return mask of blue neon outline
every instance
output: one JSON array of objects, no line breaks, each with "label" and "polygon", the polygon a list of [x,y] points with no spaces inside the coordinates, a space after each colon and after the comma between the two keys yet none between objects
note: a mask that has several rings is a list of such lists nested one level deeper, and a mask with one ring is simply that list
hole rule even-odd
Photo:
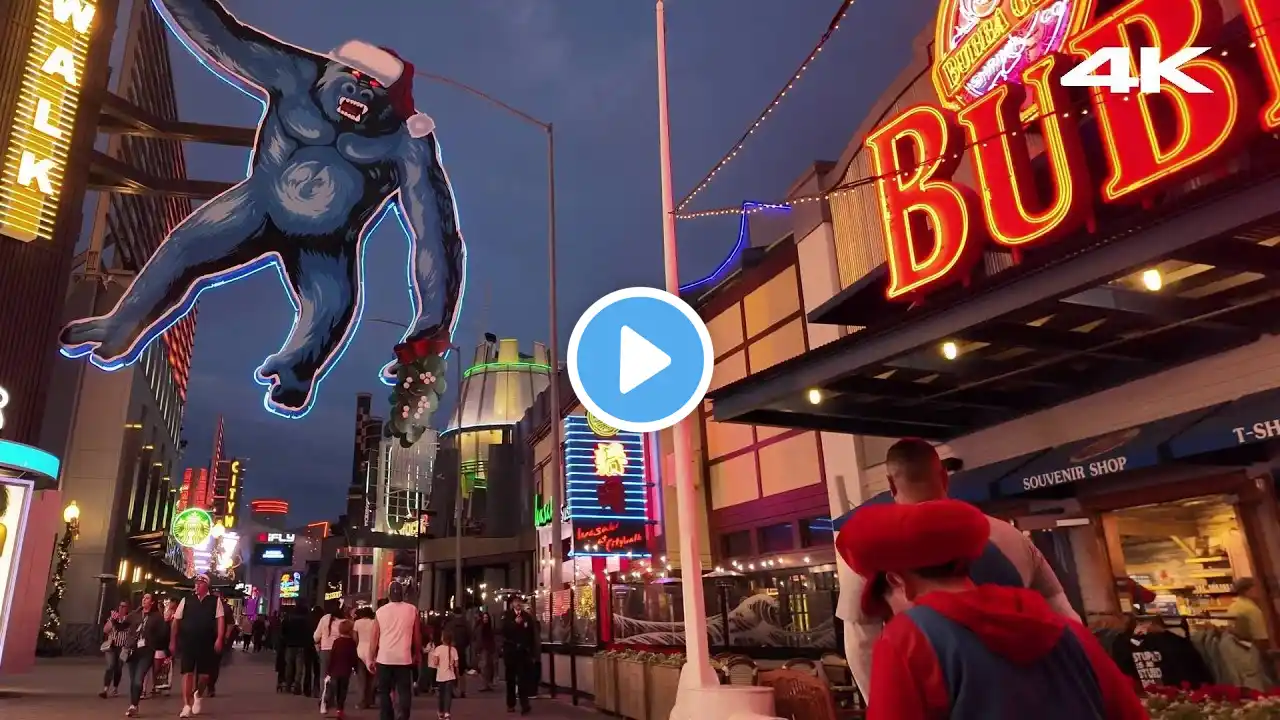
[{"label": "blue neon outline", "polygon": [[[364,310],[364,263],[368,237],[374,234],[389,213],[395,216],[409,244],[409,259],[406,269],[413,318],[416,324],[422,304],[422,290],[416,280],[417,254],[417,238],[401,209],[401,187],[385,198],[360,231],[354,316],[338,344],[320,364],[320,370],[312,380],[307,397],[300,408],[287,408],[274,403],[269,390],[264,394],[263,405],[268,412],[290,419],[300,419],[310,413],[318,397],[320,386],[331,370],[340,363],[357,332]],[[286,350],[296,331],[301,312],[300,301],[285,277],[282,260],[278,253],[272,252],[224,272],[197,279],[170,321],[157,331],[160,321],[145,329],[129,350],[117,357],[101,360],[91,354],[101,344],[92,342],[70,347],[60,347],[60,354],[73,359],[90,355],[90,363],[102,370],[111,372],[136,363],[151,344],[189,314],[204,291],[240,280],[273,265],[294,309],[295,317],[290,333],[278,351],[268,356],[268,360]],[[246,168],[246,179],[251,176],[256,154],[257,143],[268,108],[266,89],[220,65],[187,38],[161,0],[152,0],[152,5],[169,31],[192,57],[217,78],[259,103],[261,110]],[[435,154],[450,193],[461,249],[461,267],[459,293],[449,334],[451,338],[460,318],[467,281],[467,248],[461,232],[461,219],[456,196],[442,159],[441,143],[436,137]],[[269,388],[275,385],[274,381],[260,377],[261,363],[253,373],[254,383]],[[303,52],[314,53],[263,32],[275,41]],[[394,386],[394,379],[389,379],[379,372],[381,382]],[[101,317],[108,317],[117,311],[114,307],[111,312]]]},{"label": "blue neon outline", "polygon": [[737,240],[727,256],[712,273],[702,278],[679,287],[679,292],[683,293],[697,288],[708,283],[721,279],[721,274],[732,267],[736,262],[749,243],[749,229],[748,216],[750,211],[761,209],[769,210],[773,209],[789,211],[793,208],[790,204],[774,204],[749,201],[743,201],[740,216],[740,226]]},{"label": "blue neon outline", "polygon": [[60,459],[56,456],[41,449],[24,444],[6,440],[0,440],[0,466],[37,474],[55,480],[59,478]]}]

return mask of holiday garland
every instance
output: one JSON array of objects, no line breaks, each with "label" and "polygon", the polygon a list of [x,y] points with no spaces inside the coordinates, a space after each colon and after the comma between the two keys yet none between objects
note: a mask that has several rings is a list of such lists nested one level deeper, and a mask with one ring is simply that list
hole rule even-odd
[{"label": "holiday garland", "polygon": [[52,581],[52,590],[46,601],[45,612],[46,618],[41,628],[42,639],[53,645],[57,645],[60,639],[61,621],[59,610],[60,603],[65,594],[66,588],[65,574],[70,561],[70,548],[73,538],[69,528],[58,543],[56,559]]}]

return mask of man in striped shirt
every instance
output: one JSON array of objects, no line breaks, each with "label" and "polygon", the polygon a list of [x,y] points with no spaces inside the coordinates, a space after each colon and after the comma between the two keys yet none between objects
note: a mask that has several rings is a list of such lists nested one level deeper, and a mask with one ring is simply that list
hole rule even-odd
[{"label": "man in striped shirt", "polygon": [[[986,548],[979,559],[970,565],[970,577],[976,583],[1029,588],[1043,595],[1053,610],[1068,619],[1079,621],[1051,567],[1029,538],[1011,524],[988,516],[990,535]],[[906,438],[890,447],[885,460],[892,499],[899,504],[911,504],[948,498],[948,477],[934,446],[923,439]],[[888,618],[865,616],[860,605],[865,581],[853,572],[842,572],[840,596],[836,614],[844,622],[846,659],[865,701],[870,702],[870,679],[872,650]],[[845,527],[858,521],[856,512],[846,520]]]}]

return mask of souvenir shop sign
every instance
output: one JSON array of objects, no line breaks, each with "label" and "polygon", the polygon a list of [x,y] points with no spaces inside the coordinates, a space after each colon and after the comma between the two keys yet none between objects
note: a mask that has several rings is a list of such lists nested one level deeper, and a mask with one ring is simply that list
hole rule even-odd
[{"label": "souvenir shop sign", "polygon": [[[932,76],[943,103],[915,105],[876,127],[866,139],[882,214],[889,280],[886,295],[890,300],[915,301],[943,286],[967,281],[988,242],[1018,254],[1095,226],[1094,202],[1137,204],[1151,200],[1153,194],[1197,174],[1260,132],[1280,130],[1280,44],[1273,29],[1280,23],[1280,0],[1239,0],[1250,37],[1233,38],[1241,52],[1222,57],[1223,17],[1218,0],[1130,0],[1096,18],[1094,0],[947,0],[941,4],[939,51]],[[1088,107],[1074,105],[1061,77],[1078,62],[1114,47],[1128,48],[1136,58],[1138,47],[1157,47],[1166,59],[1189,47],[1215,48],[1180,67],[1185,74],[1210,92],[1191,94],[1166,82],[1158,94],[1119,93],[1105,87],[1088,89]],[[1095,118],[1105,167],[1099,178],[1092,177],[1081,136],[1080,118],[1087,113]],[[1031,136],[1043,150],[1047,176],[1039,179],[1032,163]],[[962,157],[968,157],[976,182],[968,184],[955,179]],[[1238,65],[1237,54],[1254,68]]]},{"label": "souvenir shop sign", "polygon": [[610,520],[588,523],[575,521],[573,536],[573,555],[640,555],[647,556],[647,522],[642,520]]}]

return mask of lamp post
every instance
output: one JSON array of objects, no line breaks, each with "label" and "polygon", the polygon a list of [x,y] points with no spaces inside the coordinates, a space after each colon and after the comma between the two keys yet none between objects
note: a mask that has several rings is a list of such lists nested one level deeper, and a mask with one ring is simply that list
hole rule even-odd
[{"label": "lamp post", "polygon": [[519,119],[542,130],[546,137],[548,184],[548,225],[549,339],[549,357],[552,370],[550,386],[550,425],[553,471],[551,504],[553,509],[551,528],[554,578],[560,575],[563,559],[560,555],[562,525],[560,508],[563,495],[563,450],[560,438],[560,418],[561,410],[559,373],[559,346],[557,288],[557,243],[555,161],[555,140],[553,124],[542,121],[476,88],[441,75],[417,70],[416,75],[463,91],[481,99]]},{"label": "lamp post", "polygon": [[[697,508],[697,494],[694,486],[691,430],[687,418],[673,427],[675,477],[679,528],[680,563],[687,661],[681,672],[679,690],[714,687],[719,683],[710,662],[699,541],[704,532]],[[672,178],[666,54],[665,11],[664,0],[657,0],[655,5],[656,25],[661,190],[663,207],[663,246],[665,282],[668,293],[679,296],[678,257],[676,243],[676,222]]]},{"label": "lamp post", "polygon": [[70,548],[75,539],[78,539],[80,511],[74,499],[63,510],[64,529],[63,534],[56,547],[56,558],[51,581],[52,590],[46,600],[45,616],[38,642],[39,654],[49,656],[60,655],[62,651],[61,642],[61,617],[59,611],[60,603],[65,594],[66,588],[65,574],[70,562]]}]

